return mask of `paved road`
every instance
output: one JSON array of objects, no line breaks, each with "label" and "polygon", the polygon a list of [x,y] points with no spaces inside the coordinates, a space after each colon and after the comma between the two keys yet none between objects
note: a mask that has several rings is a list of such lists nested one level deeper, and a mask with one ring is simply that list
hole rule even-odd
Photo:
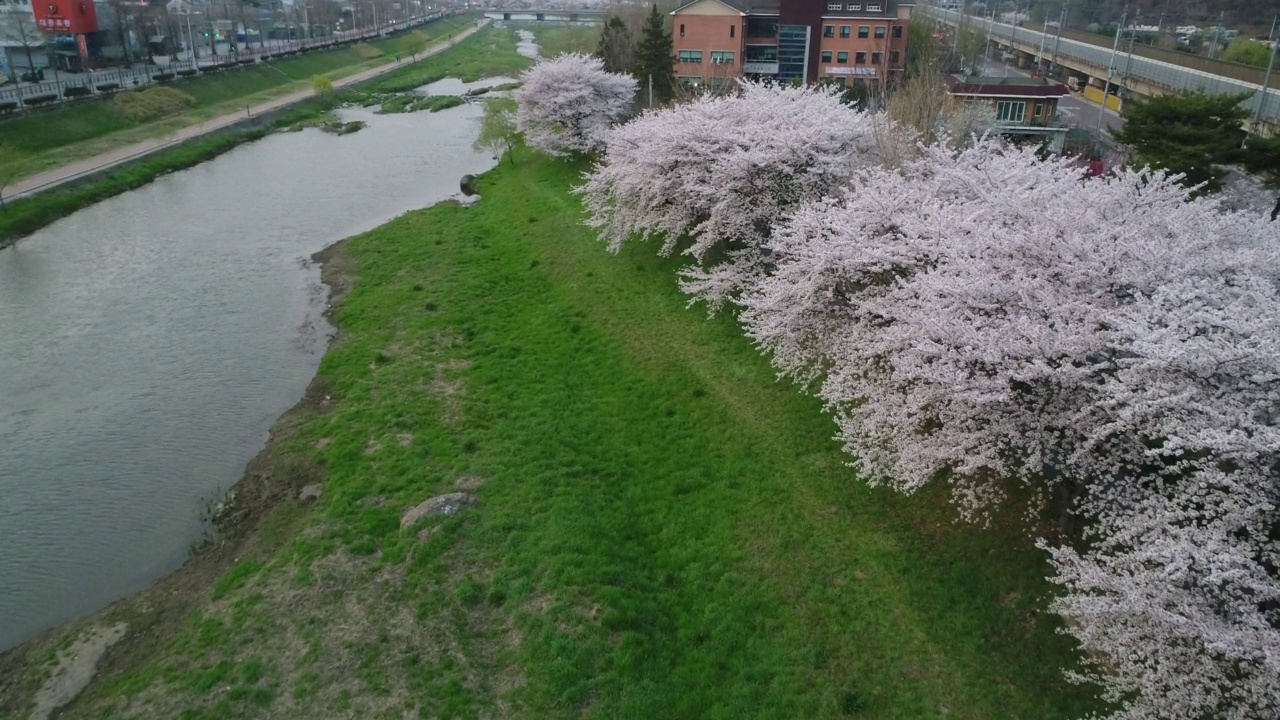
[{"label": "paved road", "polygon": [[[1118,130],[1124,123],[1119,114],[1109,109],[1104,110],[1101,106],[1074,94],[1061,99],[1058,106],[1061,120],[1067,125],[1095,129],[1099,126],[1099,117],[1103,115],[1105,127],[1110,130]],[[988,60],[983,71],[990,76],[1017,75],[1030,78],[1029,72],[1014,68],[1000,60]]]},{"label": "paved road", "polygon": [[[248,108],[243,112],[232,113],[184,128],[169,136],[151,139],[19,180],[12,184],[6,199],[15,198],[52,188],[80,177],[157,151],[174,144],[224,128],[246,117],[276,109],[298,102],[315,93],[309,88]],[[335,87],[343,87],[370,79],[412,63],[410,59],[406,58],[343,78],[334,82]],[[484,20],[444,42],[431,46],[427,52],[419,55],[419,59],[431,56],[450,48],[486,26],[490,21]]]}]

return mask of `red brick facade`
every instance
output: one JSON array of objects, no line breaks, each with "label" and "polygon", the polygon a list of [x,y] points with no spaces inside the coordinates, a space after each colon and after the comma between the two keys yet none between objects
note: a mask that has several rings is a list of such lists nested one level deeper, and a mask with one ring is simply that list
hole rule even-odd
[{"label": "red brick facade", "polygon": [[674,18],[672,31],[674,48],[676,52],[676,74],[678,79],[698,78],[704,83],[710,83],[719,79],[740,77],[742,73],[742,64],[745,53],[745,16],[740,14],[726,15],[678,15]]},{"label": "red brick facade", "polygon": [[[905,66],[910,4],[903,2],[853,3],[806,0],[693,0],[674,10],[672,28],[677,80],[684,85],[717,85],[745,75],[799,80],[802,75],[808,82],[831,81],[847,87],[860,80],[875,88],[899,74]],[[802,47],[805,26],[808,30],[807,56],[800,62],[783,63],[784,71],[779,75],[779,54],[787,55],[779,43],[779,27],[798,29]]]},{"label": "red brick facade", "polygon": [[818,77],[846,86],[860,80],[875,88],[887,79],[891,80],[904,69],[906,58],[906,21],[894,18],[824,17],[822,34],[818,44]]}]

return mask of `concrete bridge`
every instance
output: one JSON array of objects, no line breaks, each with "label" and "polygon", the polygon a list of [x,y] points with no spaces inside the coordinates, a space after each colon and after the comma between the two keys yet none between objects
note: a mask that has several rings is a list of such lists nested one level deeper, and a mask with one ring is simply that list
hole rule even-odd
[{"label": "concrete bridge", "polygon": [[522,10],[485,10],[485,17],[492,20],[499,21],[570,22],[599,23],[604,22],[605,12],[601,10],[576,10],[536,9]]},{"label": "concrete bridge", "polygon": [[1066,81],[1073,76],[1086,96],[1098,103],[1103,99],[1109,67],[1113,74],[1108,106],[1119,111],[1127,99],[1186,90],[1201,90],[1210,94],[1250,94],[1241,105],[1250,112],[1250,123],[1256,114],[1260,117],[1256,131],[1268,135],[1280,131],[1280,73],[1274,74],[1267,88],[1263,88],[1265,70],[1137,45],[1131,55],[1123,38],[1113,60],[1112,40],[1084,33],[1064,31],[1060,38],[1053,32],[1043,33],[1039,30],[1001,23],[921,4],[916,9],[917,16],[939,20],[953,27],[963,22],[967,27],[987,37],[991,45],[1018,67],[1031,70],[1041,66],[1050,75]]}]

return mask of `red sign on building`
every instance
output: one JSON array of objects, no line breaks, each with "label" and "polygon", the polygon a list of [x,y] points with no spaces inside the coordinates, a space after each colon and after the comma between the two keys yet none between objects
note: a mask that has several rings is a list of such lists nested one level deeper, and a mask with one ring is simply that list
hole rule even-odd
[{"label": "red sign on building", "polygon": [[33,0],[32,5],[38,28],[44,32],[81,35],[98,31],[98,25],[93,0]]}]

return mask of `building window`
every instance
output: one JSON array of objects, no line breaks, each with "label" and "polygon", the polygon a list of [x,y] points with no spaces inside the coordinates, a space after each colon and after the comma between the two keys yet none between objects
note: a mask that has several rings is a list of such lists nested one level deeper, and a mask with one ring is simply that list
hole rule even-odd
[{"label": "building window", "polygon": [[848,64],[848,52],[840,51],[837,55],[837,64]]},{"label": "building window", "polygon": [[701,86],[703,78],[695,76],[679,76],[677,79],[678,85],[683,88],[690,89],[695,89]]},{"label": "building window", "polygon": [[731,25],[729,28],[729,35],[730,39],[735,37],[736,26]]},{"label": "building window", "polygon": [[840,28],[840,38],[849,38],[850,36],[851,26],[842,25]]},{"label": "building window", "polygon": [[895,38],[903,38],[903,26],[899,25],[894,26],[892,36]]},{"label": "building window", "polygon": [[842,76],[836,78],[836,84],[840,91],[844,91],[846,88],[846,78]]},{"label": "building window", "polygon": [[836,2],[837,3],[832,3],[828,2],[826,7],[828,11],[838,11],[842,10],[842,3]]},{"label": "building window", "polygon": [[774,63],[778,62],[778,52],[776,46],[748,45],[745,50],[744,59],[744,63]]},{"label": "building window", "polygon": [[680,23],[679,28],[679,36],[684,38],[685,34],[685,25]]},{"label": "building window", "polygon": [[861,11],[862,7],[861,4],[848,3],[846,6],[846,11]]},{"label": "building window", "polygon": [[882,62],[883,54],[880,52],[872,52],[871,57],[872,65],[879,66]]},{"label": "building window", "polygon": [[881,12],[882,8],[882,5],[878,3],[874,4],[868,4],[866,8],[867,12]]},{"label": "building window", "polygon": [[1001,122],[1020,123],[1024,120],[1026,101],[1019,100],[1017,101],[998,101],[996,105],[997,116],[997,120]]},{"label": "building window", "polygon": [[830,38],[834,38],[834,32],[835,28],[831,25],[825,25],[823,29],[823,37]]},{"label": "building window", "polygon": [[886,37],[886,27],[882,25],[875,26],[875,38],[882,39]]},{"label": "building window", "polygon": [[731,78],[717,77],[710,78],[710,89],[713,91],[723,91],[731,87],[732,80]]},{"label": "building window", "polygon": [[728,64],[730,65],[734,63],[734,52],[730,51],[711,51],[711,64]]},{"label": "building window", "polygon": [[779,66],[777,76],[780,80],[804,83],[808,80],[807,67],[810,56],[810,39],[811,29],[809,25],[779,25],[777,50]]},{"label": "building window", "polygon": [[855,56],[855,64],[862,65],[866,64],[866,52],[857,52]]},{"label": "building window", "polygon": [[826,63],[831,63],[833,54],[832,51],[821,51],[821,62]]},{"label": "building window", "polygon": [[776,38],[778,33],[778,23],[777,18],[762,17],[747,17],[746,32],[747,37],[770,38]]},{"label": "building window", "polygon": [[702,62],[702,52],[699,50],[680,50],[678,57],[680,63],[698,64]]},{"label": "building window", "polygon": [[869,33],[870,29],[869,26],[859,26],[858,31],[858,37],[864,39],[869,37]]},{"label": "building window", "polygon": [[890,65],[895,66],[899,64],[900,53],[896,50],[892,50],[889,54]]},{"label": "building window", "polygon": [[1035,103],[1034,110],[1034,118],[1040,118],[1044,112],[1044,103],[1039,101]]}]

